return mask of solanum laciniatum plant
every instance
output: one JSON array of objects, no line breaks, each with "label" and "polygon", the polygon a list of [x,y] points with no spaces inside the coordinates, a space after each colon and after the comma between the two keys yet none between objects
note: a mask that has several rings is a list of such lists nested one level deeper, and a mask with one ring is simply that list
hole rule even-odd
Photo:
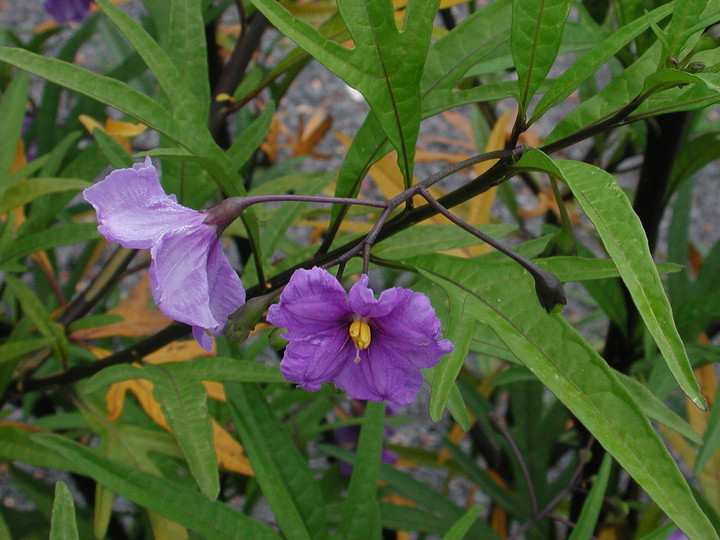
[{"label": "solanum laciniatum plant", "polygon": [[[0,456],[5,463],[0,485],[14,493],[0,509],[0,536],[11,538],[241,538],[714,539],[720,530],[720,417],[717,413],[720,249],[714,161],[720,156],[716,105],[720,99],[720,1],[427,0],[247,1],[195,0],[47,0],[45,25],[3,28],[0,51],[0,334]],[[365,103],[337,109],[345,133],[333,133],[331,105],[342,94]],[[310,70],[322,99],[324,104],[307,101]]]}]

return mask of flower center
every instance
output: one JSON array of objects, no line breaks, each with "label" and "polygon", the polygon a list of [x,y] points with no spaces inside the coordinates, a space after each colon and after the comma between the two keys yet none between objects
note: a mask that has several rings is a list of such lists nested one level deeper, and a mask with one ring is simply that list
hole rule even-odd
[{"label": "flower center", "polygon": [[349,327],[349,334],[357,350],[363,350],[368,348],[371,342],[371,331],[369,325],[365,322],[361,320],[354,320]]}]

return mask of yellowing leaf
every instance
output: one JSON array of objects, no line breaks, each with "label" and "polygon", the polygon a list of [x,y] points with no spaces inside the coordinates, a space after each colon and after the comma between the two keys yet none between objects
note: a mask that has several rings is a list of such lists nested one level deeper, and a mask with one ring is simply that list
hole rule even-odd
[{"label": "yellowing leaf", "polygon": [[[131,289],[126,298],[119,303],[117,307],[109,310],[108,314],[122,316],[124,320],[101,327],[77,330],[70,335],[72,339],[81,341],[113,336],[138,337],[152,335],[163,329],[173,321],[164,315],[156,308],[150,309],[151,290],[149,276],[145,273],[139,282]],[[154,355],[167,350],[166,346]],[[182,344],[187,342],[178,342]]]},{"label": "yellowing leaf", "polygon": [[131,154],[132,150],[130,138],[138,135],[147,130],[147,126],[140,124],[136,124],[108,119],[103,127],[98,121],[87,115],[79,115],[78,119],[88,131],[91,135],[95,129],[99,129],[112,137],[127,152]]},{"label": "yellowing leaf", "polygon": [[107,119],[105,125],[105,130],[107,134],[116,137],[133,137],[141,134],[147,130],[147,126],[139,123],[137,124],[109,119]]},{"label": "yellowing leaf", "polygon": [[[118,419],[122,413],[127,392],[132,392],[145,412],[154,422],[167,431],[171,431],[168,425],[160,405],[153,396],[153,384],[145,379],[134,379],[116,383],[111,385],[106,395],[106,404],[108,412],[108,420],[113,421]],[[212,418],[213,438],[218,463],[227,470],[253,476],[252,468],[245,454],[242,446],[223,428]],[[214,350],[210,354],[204,350],[193,340],[171,343],[154,353],[144,358],[145,362],[153,364],[160,364],[168,362],[188,361],[198,357],[214,355]],[[213,381],[203,381],[204,385],[210,398],[220,401],[227,401],[223,385]],[[100,358],[107,355],[107,351],[100,349],[95,349],[95,354]]]}]

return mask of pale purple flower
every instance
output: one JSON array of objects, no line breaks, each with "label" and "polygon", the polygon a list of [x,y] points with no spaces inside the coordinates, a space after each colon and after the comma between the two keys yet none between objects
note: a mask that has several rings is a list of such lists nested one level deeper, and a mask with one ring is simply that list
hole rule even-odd
[{"label": "pale purple flower", "polygon": [[66,23],[71,21],[76,22],[82,22],[87,16],[89,12],[92,0],[47,0],[44,4],[45,9],[58,23]]},{"label": "pale purple flower", "polygon": [[679,529],[676,529],[675,531],[668,536],[666,540],[689,540],[687,536]]},{"label": "pale purple flower", "polygon": [[368,275],[363,275],[347,294],[337,279],[323,269],[317,267],[310,270],[299,270],[294,273],[281,296],[280,303],[269,308],[267,321],[288,331],[283,336],[289,340],[281,365],[283,376],[308,391],[317,391],[324,382],[331,382],[357,399],[407,404],[413,400],[424,379],[420,369],[435,366],[442,356],[454,350],[451,341],[441,339],[440,323],[426,295],[402,288],[392,288],[384,291],[377,300],[368,285]]},{"label": "pale purple flower", "polygon": [[156,170],[148,157],[143,164],[135,164],[132,168],[115,170],[102,181],[84,191],[84,197],[96,209],[99,224],[98,230],[108,240],[129,248],[151,250],[150,277],[153,297],[160,310],[169,317],[192,326],[194,337],[204,349],[211,350],[213,340],[206,332],[221,336],[229,315],[245,302],[245,293],[240,279],[223,254],[217,226],[205,223],[206,214],[180,205],[174,195],[167,195],[160,184]]}]

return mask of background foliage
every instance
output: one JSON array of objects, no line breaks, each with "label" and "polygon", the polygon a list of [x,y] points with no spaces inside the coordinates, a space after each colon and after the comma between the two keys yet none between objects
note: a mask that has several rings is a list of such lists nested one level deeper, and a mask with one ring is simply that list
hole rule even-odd
[{"label": "background foliage", "polygon": [[[679,527],[689,539],[717,539],[720,528],[720,415],[717,411],[720,245],[697,244],[689,231],[719,216],[692,213],[694,180],[719,154],[716,102],[720,101],[719,1],[713,0],[489,0],[361,0],[313,1],[145,0],[125,3],[99,0],[80,22],[0,32],[0,271],[0,390],[3,406],[0,441],[5,483],[14,485],[31,506],[0,508],[0,536],[11,538],[410,538],[608,538],[664,539]],[[506,150],[498,160],[475,163],[429,193],[474,228],[507,244],[565,283],[571,306],[562,313],[544,310],[529,272],[449,222],[419,196],[393,213],[370,250],[375,291],[398,284],[428,294],[456,350],[426,374],[427,387],[416,405],[399,411],[378,403],[358,403],[330,387],[310,394],[284,381],[278,367],[283,342],[259,314],[235,323],[232,339],[220,339],[210,356],[189,339],[189,327],[166,318],[153,306],[147,274],[148,254],[110,245],[97,233],[94,212],[77,194],[111,168],[127,167],[148,154],[161,167],[164,188],[186,206],[201,209],[232,195],[297,194],[392,199],[430,174],[479,153]],[[326,264],[364,241],[379,210],[288,202],[249,209],[223,233],[251,299],[284,286],[295,268]],[[285,117],[296,77],[315,61],[360,93],[370,108],[353,136],[336,135],[347,149],[337,169],[324,160],[320,141],[332,138],[330,117],[319,110],[293,133]],[[464,138],[429,151],[421,127],[451,123]],[[36,475],[61,470],[54,490]],[[345,277],[361,272],[357,257],[345,266]],[[100,60],[89,68],[83,50]]]}]

